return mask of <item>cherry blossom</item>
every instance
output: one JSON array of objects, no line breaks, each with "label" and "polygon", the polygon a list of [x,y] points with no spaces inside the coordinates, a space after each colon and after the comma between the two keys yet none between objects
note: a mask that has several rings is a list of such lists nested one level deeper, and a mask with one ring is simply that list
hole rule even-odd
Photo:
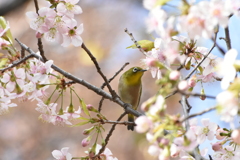
[{"label": "cherry blossom", "polygon": [[237,115],[238,111],[238,100],[234,95],[232,92],[228,91],[223,91],[217,95],[216,99],[218,103],[218,112],[221,116],[221,120],[228,122],[232,122],[234,117]]},{"label": "cherry blossom", "polygon": [[68,152],[69,148],[70,147],[65,147],[61,149],[61,152],[60,150],[56,150],[52,151],[52,155],[55,159],[60,160],[72,160],[72,156],[71,153]]},{"label": "cherry blossom", "polygon": [[64,0],[65,3],[60,3],[57,5],[57,9],[58,15],[63,16],[61,15],[65,15],[72,18],[74,17],[74,14],[81,14],[82,12],[82,10],[80,6],[76,5],[79,1],[80,0]]},{"label": "cherry blossom", "polygon": [[210,122],[208,118],[203,118],[205,119],[201,119],[201,121],[203,125],[203,127],[197,126],[195,129],[195,133],[197,136],[197,140],[199,144],[203,143],[206,139],[207,138],[208,140],[212,140],[214,139],[214,135],[216,131],[218,126],[216,126],[218,125],[212,122]]},{"label": "cherry blossom", "polygon": [[146,116],[142,116],[138,117],[135,121],[136,125],[137,125],[136,127],[136,131],[139,133],[143,133],[149,130],[152,124],[151,120]]}]

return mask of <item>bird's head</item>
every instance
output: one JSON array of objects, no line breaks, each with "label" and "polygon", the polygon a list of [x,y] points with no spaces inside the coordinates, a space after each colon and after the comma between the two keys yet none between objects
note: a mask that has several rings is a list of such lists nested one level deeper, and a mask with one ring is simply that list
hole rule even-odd
[{"label": "bird's head", "polygon": [[143,69],[140,67],[132,67],[123,74],[125,83],[135,85],[133,84],[137,84],[141,82],[141,78],[144,72],[148,70]]}]

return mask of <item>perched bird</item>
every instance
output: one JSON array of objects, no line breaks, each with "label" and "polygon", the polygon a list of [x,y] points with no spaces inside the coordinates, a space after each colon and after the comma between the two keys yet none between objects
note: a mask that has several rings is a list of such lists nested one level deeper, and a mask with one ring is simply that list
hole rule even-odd
[{"label": "perched bird", "polygon": [[[137,41],[138,45],[140,45],[143,50],[147,52],[152,50],[154,47],[154,42],[149,40],[139,40],[141,41]],[[125,49],[131,48],[133,49],[137,48],[136,44],[134,44],[130,46]]]},{"label": "perched bird", "polygon": [[[133,109],[136,110],[139,104],[140,99],[142,91],[142,86],[141,79],[143,74],[146,70],[143,69],[139,67],[132,67],[124,73],[122,75],[119,80],[118,88],[118,92],[120,97],[122,101],[126,103],[131,104]],[[128,121],[130,122],[134,122],[134,115],[130,114],[128,114]],[[127,126],[128,130],[134,130],[134,126],[133,125],[129,125]]]}]

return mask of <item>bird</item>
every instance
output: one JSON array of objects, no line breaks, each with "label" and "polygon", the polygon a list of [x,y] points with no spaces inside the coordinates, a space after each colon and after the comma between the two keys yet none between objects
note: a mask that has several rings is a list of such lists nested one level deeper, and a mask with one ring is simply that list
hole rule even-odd
[{"label": "bird", "polygon": [[[131,68],[122,74],[119,80],[118,87],[118,93],[121,100],[126,103],[131,104],[132,108],[135,110],[137,110],[139,103],[142,91],[142,86],[141,79],[145,71],[148,71],[139,67],[133,67]],[[130,122],[134,122],[134,115],[130,114],[128,114],[128,121]],[[127,128],[129,130],[134,130],[134,126],[132,125],[128,125]]]}]

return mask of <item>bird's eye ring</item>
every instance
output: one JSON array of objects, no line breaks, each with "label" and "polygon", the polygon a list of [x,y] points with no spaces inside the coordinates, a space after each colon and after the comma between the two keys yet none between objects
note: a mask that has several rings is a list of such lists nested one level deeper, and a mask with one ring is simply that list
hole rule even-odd
[{"label": "bird's eye ring", "polygon": [[133,68],[133,72],[135,73],[139,70],[137,68]]}]

